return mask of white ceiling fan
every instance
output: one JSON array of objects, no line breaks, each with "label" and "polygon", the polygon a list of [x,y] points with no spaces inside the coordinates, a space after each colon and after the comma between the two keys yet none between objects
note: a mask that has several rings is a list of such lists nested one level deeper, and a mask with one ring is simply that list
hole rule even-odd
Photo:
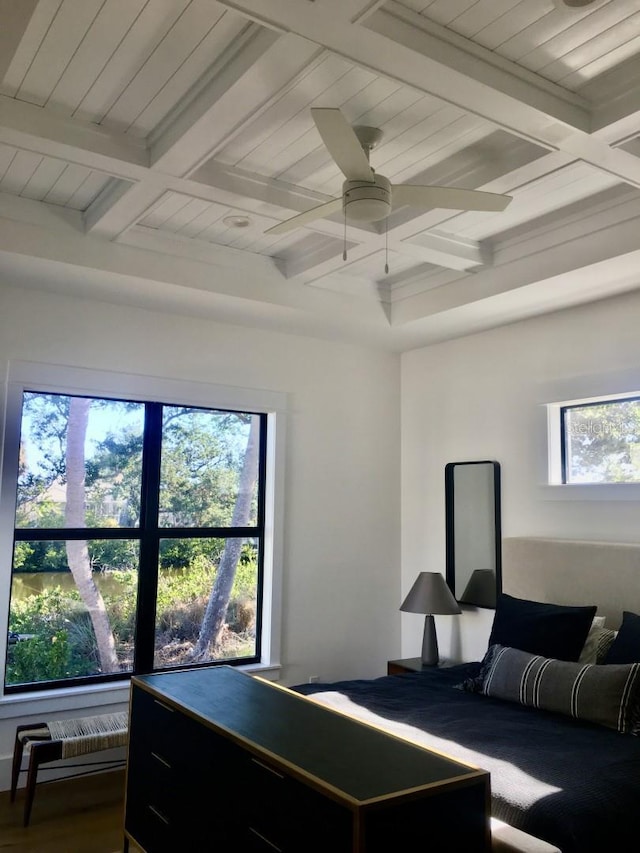
[{"label": "white ceiling fan", "polygon": [[315,220],[333,215],[343,209],[346,219],[362,222],[376,222],[385,219],[393,209],[406,205],[424,209],[441,208],[460,210],[503,211],[513,198],[507,195],[451,187],[404,184],[393,185],[385,176],[376,173],[369,163],[369,153],[382,138],[382,132],[376,128],[364,126],[351,127],[340,110],[336,108],[311,108],[311,114],[325,146],[345,176],[341,197],[320,205],[271,227],[264,233],[271,234],[285,233]]}]

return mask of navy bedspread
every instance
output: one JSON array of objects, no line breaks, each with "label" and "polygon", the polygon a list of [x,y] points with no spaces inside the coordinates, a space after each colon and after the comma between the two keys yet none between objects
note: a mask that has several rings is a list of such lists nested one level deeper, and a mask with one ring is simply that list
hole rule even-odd
[{"label": "navy bedspread", "polygon": [[415,727],[425,733],[425,743],[491,772],[492,810],[493,816],[559,847],[565,853],[609,853],[640,849],[640,738],[622,734],[570,718],[455,689],[464,678],[477,673],[480,664],[465,665],[375,679],[298,686],[293,689],[305,694],[337,690],[354,702],[383,717]]}]

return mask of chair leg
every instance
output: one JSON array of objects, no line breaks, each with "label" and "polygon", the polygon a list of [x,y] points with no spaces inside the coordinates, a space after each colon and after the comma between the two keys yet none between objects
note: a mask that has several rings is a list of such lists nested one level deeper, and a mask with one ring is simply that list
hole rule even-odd
[{"label": "chair leg", "polygon": [[17,788],[22,761],[24,746],[23,741],[19,739],[17,732],[16,734],[13,756],[11,781],[10,802],[14,802],[15,800]]},{"label": "chair leg", "polygon": [[37,774],[39,763],[38,751],[34,743],[31,748],[29,760],[26,788],[25,794],[26,794],[23,825],[27,827],[29,823],[35,792],[37,780]]},{"label": "chair leg", "polygon": [[27,725],[21,725],[17,727],[16,731],[13,756],[11,782],[10,803],[15,801],[24,750],[24,740],[20,738],[20,733],[27,730],[33,730],[45,727],[47,723],[41,722]]},{"label": "chair leg", "polygon": [[25,808],[24,811],[24,827],[28,826],[30,818],[36,788],[38,768],[43,763],[59,760],[62,756],[62,741],[48,741],[32,742],[31,746],[29,762],[27,774]]}]

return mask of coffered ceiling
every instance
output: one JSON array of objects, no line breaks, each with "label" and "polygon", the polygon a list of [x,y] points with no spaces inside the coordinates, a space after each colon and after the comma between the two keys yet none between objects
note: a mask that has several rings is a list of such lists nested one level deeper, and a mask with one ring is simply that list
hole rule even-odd
[{"label": "coffered ceiling", "polygon": [[[0,275],[4,281],[300,333],[330,336],[401,350],[639,287],[640,281],[640,9],[637,0],[600,0],[572,9],[559,0],[41,0],[0,0]],[[279,235],[264,233],[279,222],[340,196],[344,177],[325,148],[311,116],[310,107],[339,107],[351,124],[379,127],[384,135],[370,155],[373,167],[392,181],[478,189],[513,196],[510,207],[498,213],[400,207],[381,223],[345,223],[342,212]]]}]

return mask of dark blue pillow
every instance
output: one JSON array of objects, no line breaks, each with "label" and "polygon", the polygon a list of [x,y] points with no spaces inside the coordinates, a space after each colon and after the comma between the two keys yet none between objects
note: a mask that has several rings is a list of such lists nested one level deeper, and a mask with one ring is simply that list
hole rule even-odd
[{"label": "dark blue pillow", "polygon": [[567,661],[577,661],[581,652],[596,611],[596,606],[568,606],[545,603],[516,598],[502,593],[498,598],[495,616],[488,646],[497,644],[517,649],[548,658]]},{"label": "dark blue pillow", "polygon": [[632,612],[624,611],[622,625],[604,660],[604,664],[623,664],[640,662],[640,616]]}]

